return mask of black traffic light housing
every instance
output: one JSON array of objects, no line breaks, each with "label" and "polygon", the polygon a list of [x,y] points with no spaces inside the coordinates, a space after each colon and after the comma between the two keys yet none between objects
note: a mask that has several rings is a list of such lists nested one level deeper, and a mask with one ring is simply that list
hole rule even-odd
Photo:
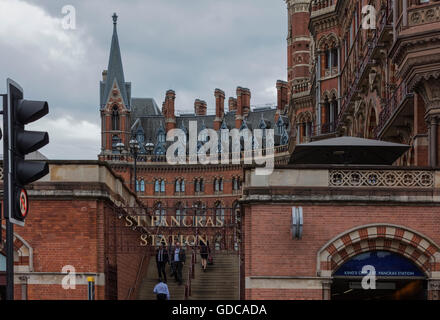
[{"label": "black traffic light housing", "polygon": [[43,101],[32,101],[23,99],[23,89],[16,83],[12,80],[8,78],[7,83],[8,92],[6,104],[3,111],[4,115],[4,165],[5,187],[5,203],[7,203],[7,209],[5,205],[5,217],[12,223],[23,226],[29,207],[29,203],[25,186],[43,177],[49,172],[48,162],[25,160],[25,156],[30,153],[36,151],[49,143],[49,137],[47,132],[29,131],[25,130],[25,125],[35,121],[48,114],[49,110],[47,102]]}]

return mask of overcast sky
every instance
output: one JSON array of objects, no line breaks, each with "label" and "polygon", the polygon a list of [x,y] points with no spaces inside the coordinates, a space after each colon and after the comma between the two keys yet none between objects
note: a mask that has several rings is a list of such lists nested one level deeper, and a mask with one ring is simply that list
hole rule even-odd
[{"label": "overcast sky", "polygon": [[[49,104],[50,114],[31,127],[49,132],[50,144],[41,151],[51,159],[97,159],[100,147],[99,86],[102,70],[107,68],[112,31],[112,13],[118,12],[118,32],[126,81],[132,82],[132,97],[153,97],[161,107],[166,90],[176,90],[176,111],[193,111],[194,99],[199,98],[207,101],[209,114],[215,111],[214,88],[224,89],[227,97],[235,95],[235,87],[240,86],[251,88],[252,104],[257,105],[276,102],[276,80],[286,78],[286,46],[287,14],[285,0],[275,0],[79,0],[0,0],[0,93],[6,93],[6,78],[10,77],[22,85],[25,91],[25,98],[47,100]],[[76,10],[76,30],[66,30],[62,29],[62,7],[71,4]]]}]

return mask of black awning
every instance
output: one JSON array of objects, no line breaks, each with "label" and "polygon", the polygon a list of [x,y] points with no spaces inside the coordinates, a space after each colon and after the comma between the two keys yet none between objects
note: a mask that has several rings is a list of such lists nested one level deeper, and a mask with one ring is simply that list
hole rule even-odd
[{"label": "black awning", "polygon": [[365,139],[352,137],[340,137],[330,139],[322,140],[310,143],[300,144],[295,147],[290,160],[290,164],[345,164],[368,165],[391,165],[407,151],[409,150],[410,146],[406,145],[376,140]]}]

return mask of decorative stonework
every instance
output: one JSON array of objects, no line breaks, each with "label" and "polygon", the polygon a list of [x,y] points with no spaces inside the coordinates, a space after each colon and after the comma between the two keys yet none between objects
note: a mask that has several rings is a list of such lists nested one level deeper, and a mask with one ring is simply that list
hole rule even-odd
[{"label": "decorative stonework", "polygon": [[439,247],[429,238],[405,227],[385,224],[375,224],[362,226],[348,231],[332,239],[319,250],[318,255],[318,264],[317,268],[318,274],[323,277],[330,277],[340,266],[353,257],[359,254],[370,251],[383,250],[397,253],[407,258],[412,261],[429,277],[435,272],[439,271],[439,261],[440,254]]},{"label": "decorative stonework", "polygon": [[413,26],[421,25],[440,21],[440,9],[437,5],[437,7],[423,7],[419,9],[412,9],[409,13],[409,17],[408,21],[410,27]]},{"label": "decorative stonework", "polygon": [[376,170],[378,171],[370,170],[329,170],[329,186],[340,187],[408,187],[431,188],[434,186],[434,177],[432,172],[428,171],[418,171],[400,170],[384,171]]}]

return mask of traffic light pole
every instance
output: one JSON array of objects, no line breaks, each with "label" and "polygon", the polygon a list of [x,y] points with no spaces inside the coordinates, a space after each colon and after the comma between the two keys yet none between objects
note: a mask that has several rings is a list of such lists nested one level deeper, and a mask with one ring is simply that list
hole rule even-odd
[{"label": "traffic light pole", "polygon": [[14,268],[13,249],[14,251],[13,244],[13,225],[7,218],[6,223],[6,246],[7,264],[6,269],[7,277],[6,300],[14,300]]},{"label": "traffic light pole", "polygon": [[23,99],[23,90],[20,85],[15,82],[11,79],[7,79],[7,96],[3,95],[3,123],[4,135],[3,144],[4,150],[3,169],[3,182],[4,190],[3,194],[4,216],[6,224],[6,255],[7,289],[6,296],[7,300],[14,300],[14,230],[13,223],[23,227],[25,224],[25,219],[29,211],[29,205],[28,196],[25,187],[26,185],[35,181],[46,175],[49,171],[49,167],[47,162],[37,161],[26,161],[25,157],[26,155],[39,149],[49,143],[49,136],[47,132],[31,131],[25,130],[25,126],[30,123],[35,121],[48,114],[49,110],[48,105],[46,101],[36,101]]},{"label": "traffic light pole", "polygon": [[[4,182],[3,180],[4,192],[3,211],[6,218],[10,206],[12,205],[9,200],[10,186],[10,174],[11,170],[10,163],[11,156],[10,151],[10,124],[8,120],[9,111],[8,108],[9,104],[7,95],[3,97],[3,129],[5,133],[3,137],[4,157],[3,161],[4,173]],[[6,281],[7,279],[6,288],[6,300],[14,300],[14,271],[13,248],[13,224],[9,220],[5,218],[6,226]]]}]

